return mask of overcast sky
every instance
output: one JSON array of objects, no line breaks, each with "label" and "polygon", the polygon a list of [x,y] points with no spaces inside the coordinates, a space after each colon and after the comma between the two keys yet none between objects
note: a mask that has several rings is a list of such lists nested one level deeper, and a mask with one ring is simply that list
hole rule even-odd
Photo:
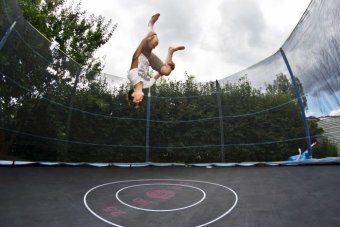
[{"label": "overcast sky", "polygon": [[206,81],[218,79],[228,76],[250,66],[271,55],[278,50],[294,28],[310,3],[310,0],[214,0],[206,1],[186,0],[82,0],[82,7],[89,14],[101,15],[108,19],[112,19],[113,23],[118,23],[118,27],[109,42],[97,51],[97,56],[106,56],[104,72],[115,76],[126,77],[126,73],[130,66],[132,55],[141,40],[146,34],[148,21],[153,14],[160,12],[161,16],[155,26],[155,30],[160,40],[160,44],[154,51],[161,59],[165,58],[169,46],[184,45],[187,50],[175,53],[174,60],[176,67],[175,71],[171,74],[171,78],[178,80],[184,79],[184,72],[194,75],[198,81]]}]

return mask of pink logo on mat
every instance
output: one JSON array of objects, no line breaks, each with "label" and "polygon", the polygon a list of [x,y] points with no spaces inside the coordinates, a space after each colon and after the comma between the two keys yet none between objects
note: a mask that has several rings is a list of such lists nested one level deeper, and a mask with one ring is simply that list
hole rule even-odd
[{"label": "pink logo on mat", "polygon": [[156,199],[169,199],[175,196],[177,194],[173,191],[162,189],[158,190],[154,190],[146,192],[146,196],[149,198]]},{"label": "pink logo on mat", "polygon": [[107,207],[103,209],[102,210],[107,213],[111,214],[112,217],[118,217],[122,215],[126,214],[126,212],[119,209],[113,206],[109,207]]},{"label": "pink logo on mat", "polygon": [[145,200],[142,198],[141,198],[137,197],[139,198],[134,198],[132,201],[137,204],[146,206],[152,204],[152,202]]}]

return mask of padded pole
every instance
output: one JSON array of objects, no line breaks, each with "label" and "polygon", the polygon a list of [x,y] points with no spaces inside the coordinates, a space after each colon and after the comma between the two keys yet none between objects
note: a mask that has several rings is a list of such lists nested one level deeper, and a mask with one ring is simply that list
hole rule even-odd
[{"label": "padded pole", "polygon": [[9,29],[8,29],[3,37],[0,42],[0,49],[1,51],[6,42],[8,38],[16,24],[16,21],[14,21]]},{"label": "padded pole", "polygon": [[310,137],[310,132],[307,120],[305,113],[305,107],[302,101],[301,93],[300,92],[298,88],[295,80],[295,76],[294,76],[287,58],[282,48],[280,48],[280,52],[286,65],[290,75],[296,94],[300,108],[304,124],[305,132],[306,136],[307,148],[309,152],[308,153],[308,158],[312,158],[312,149]]},{"label": "padded pole", "polygon": [[150,157],[149,159],[150,153],[150,146],[149,148],[150,140],[150,119],[151,101],[151,94],[150,87],[148,91],[147,102],[147,108],[146,125],[146,156],[145,161],[148,162],[150,161]]},{"label": "padded pole", "polygon": [[217,80],[216,81],[216,87],[217,93],[216,91],[217,100],[219,111],[219,115],[220,131],[221,149],[221,161],[224,162],[225,162],[225,157],[224,140],[224,136],[223,119],[222,105],[221,98],[221,91],[220,86]]}]

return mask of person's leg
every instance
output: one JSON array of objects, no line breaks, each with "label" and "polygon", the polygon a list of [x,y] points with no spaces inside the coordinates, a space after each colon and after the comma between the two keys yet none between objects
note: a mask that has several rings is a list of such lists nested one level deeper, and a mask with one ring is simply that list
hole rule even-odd
[{"label": "person's leg", "polygon": [[160,72],[160,74],[165,75],[170,75],[171,71],[174,70],[174,64],[172,60],[174,52],[178,51],[179,50],[183,50],[186,48],[183,46],[180,46],[176,47],[169,47],[167,56],[165,60],[165,64],[161,67]]},{"label": "person's leg", "polygon": [[158,19],[160,15],[158,12],[157,14],[153,15],[150,20],[148,24],[148,32],[154,32],[154,28],[153,30],[154,25]]},{"label": "person's leg", "polygon": [[[157,46],[158,42],[158,40],[157,35],[153,41],[157,41],[157,44],[153,46],[149,44],[151,47],[149,51],[151,56],[150,56],[149,60],[151,67],[157,71],[162,75],[170,75],[171,72],[174,68],[174,64],[172,60],[173,54],[175,52],[179,50],[184,50],[185,48],[184,46],[180,46],[173,48],[174,47],[169,47],[167,56],[163,65],[160,64],[161,60],[156,56],[152,56],[151,51],[153,49]],[[148,32],[154,32],[154,25],[157,21],[159,19],[160,15],[158,12],[157,14],[153,15],[150,20],[148,24]]]}]

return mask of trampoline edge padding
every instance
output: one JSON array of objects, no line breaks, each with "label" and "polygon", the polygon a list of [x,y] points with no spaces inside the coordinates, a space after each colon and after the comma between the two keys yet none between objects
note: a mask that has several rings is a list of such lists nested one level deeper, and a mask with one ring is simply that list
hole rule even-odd
[{"label": "trampoline edge padding", "polygon": [[308,165],[331,164],[340,164],[340,157],[325,157],[327,158],[315,159],[311,159],[299,161],[287,161],[265,162],[252,162],[230,163],[156,163],[152,162],[138,163],[90,163],[58,162],[46,162],[24,161],[20,161],[0,160],[0,166],[62,166],[79,166],[102,167],[123,167],[127,168],[146,167],[207,167],[205,168],[214,167],[233,167],[237,166],[241,167],[258,166],[285,166]]}]

